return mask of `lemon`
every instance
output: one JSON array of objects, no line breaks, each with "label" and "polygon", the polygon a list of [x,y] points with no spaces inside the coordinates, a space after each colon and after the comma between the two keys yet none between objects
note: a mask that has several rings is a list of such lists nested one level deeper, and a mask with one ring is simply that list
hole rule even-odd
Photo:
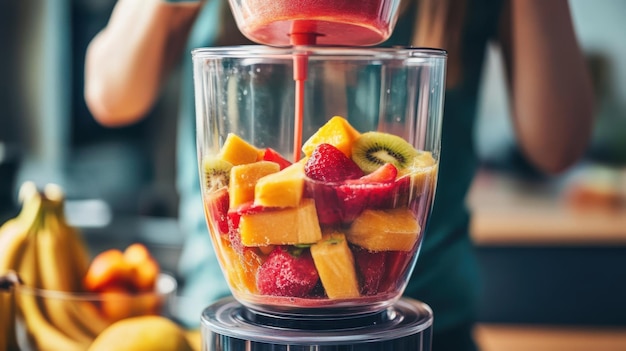
[{"label": "lemon", "polygon": [[107,327],[93,342],[88,351],[108,351],[112,350],[121,351],[152,351],[156,350],[165,351],[192,351],[183,329],[172,321],[164,317],[158,316],[140,316],[121,320]]}]

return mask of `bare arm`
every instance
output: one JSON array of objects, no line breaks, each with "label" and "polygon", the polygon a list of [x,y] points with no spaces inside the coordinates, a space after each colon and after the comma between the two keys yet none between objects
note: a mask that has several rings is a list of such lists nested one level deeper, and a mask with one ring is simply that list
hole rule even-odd
[{"label": "bare arm", "polygon": [[144,117],[154,103],[158,95],[162,81],[172,64],[182,52],[190,29],[195,18],[201,7],[201,3],[187,3],[169,4],[159,0],[119,0],[106,27],[93,39],[87,50],[85,68],[85,97],[88,107],[96,120],[106,126],[119,126],[133,123]]},{"label": "bare arm", "polygon": [[503,43],[512,94],[514,123],[519,144],[521,148],[530,161],[546,172],[555,173],[563,170],[580,158],[586,149],[590,137],[593,117],[593,91],[585,60],[577,41],[574,31],[567,0],[511,0],[509,9],[510,27]]}]

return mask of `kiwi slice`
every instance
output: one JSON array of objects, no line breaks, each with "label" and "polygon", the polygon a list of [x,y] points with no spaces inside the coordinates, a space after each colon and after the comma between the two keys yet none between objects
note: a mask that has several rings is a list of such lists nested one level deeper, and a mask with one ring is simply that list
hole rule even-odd
[{"label": "kiwi slice", "polygon": [[400,172],[411,165],[414,159],[419,153],[414,147],[399,136],[381,132],[368,132],[362,134],[354,143],[352,147],[352,160],[367,174],[372,173],[384,164],[389,163],[393,163]]},{"label": "kiwi slice", "polygon": [[203,160],[203,169],[204,183],[207,191],[213,191],[223,187],[227,187],[229,183],[230,177],[230,171],[233,166],[231,163],[222,159],[214,157],[208,157]]}]

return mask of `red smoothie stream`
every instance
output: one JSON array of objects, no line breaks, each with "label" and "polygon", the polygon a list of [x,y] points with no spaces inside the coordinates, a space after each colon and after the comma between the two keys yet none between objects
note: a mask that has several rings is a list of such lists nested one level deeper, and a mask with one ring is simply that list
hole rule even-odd
[{"label": "red smoothie stream", "polygon": [[[294,107],[295,111],[294,122],[294,146],[293,162],[299,162],[302,144],[302,128],[304,116],[304,108],[305,82],[307,78],[308,64],[308,58],[306,54],[297,54],[294,58],[294,70],[293,74],[295,82],[295,102]],[[317,36],[313,33],[291,33],[290,36],[292,45],[315,45]]]},{"label": "red smoothie stream", "polygon": [[[240,24],[241,31],[250,39],[258,43],[277,46],[287,45],[298,46],[323,45],[349,45],[364,46],[378,44],[390,36],[395,20],[394,14],[397,3],[393,1],[375,0],[354,1],[350,0],[307,0],[296,2],[289,0],[249,0],[241,2],[235,14]],[[307,78],[308,60],[306,53],[294,56],[295,103],[294,138],[294,162],[298,162],[301,153],[305,82]]]}]

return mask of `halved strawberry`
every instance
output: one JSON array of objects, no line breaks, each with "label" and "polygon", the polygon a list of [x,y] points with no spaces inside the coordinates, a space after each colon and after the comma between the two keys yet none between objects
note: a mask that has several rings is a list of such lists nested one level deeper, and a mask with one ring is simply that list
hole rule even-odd
[{"label": "halved strawberry", "polygon": [[336,190],[338,201],[341,205],[343,212],[342,219],[344,223],[348,223],[352,221],[366,208],[391,208],[393,204],[394,195],[396,188],[395,180],[397,175],[397,169],[394,165],[389,163],[382,166],[374,172],[355,180],[349,180],[338,186]]},{"label": "halved strawberry", "polygon": [[401,279],[401,275],[406,273],[407,268],[413,253],[409,251],[387,251],[385,266],[385,272],[379,286],[379,292],[392,292],[398,288],[397,283],[405,279]]},{"label": "halved strawberry", "polygon": [[312,198],[315,200],[316,210],[319,223],[327,225],[332,225],[342,223],[343,219],[343,208],[339,202],[336,190],[335,183],[326,183],[317,181],[305,180],[305,197]]},{"label": "halved strawberry", "polygon": [[274,162],[278,164],[281,170],[287,167],[292,164],[291,162],[286,159],[279,153],[275,150],[269,147],[264,150],[263,156],[263,160],[268,161]]},{"label": "halved strawberry", "polygon": [[205,205],[208,211],[211,215],[221,234],[227,234],[229,231],[228,217],[229,201],[229,196],[227,188],[222,188],[214,193],[208,194],[205,198]]},{"label": "halved strawberry", "polygon": [[347,183],[389,183],[395,181],[398,173],[396,166],[391,163],[386,163],[375,171],[367,175],[361,177],[357,180],[351,181],[347,181]]},{"label": "halved strawberry", "polygon": [[395,197],[397,169],[393,164],[386,164],[373,173],[354,179],[350,179],[340,182],[306,181],[305,196],[315,199],[317,213],[320,223],[329,225],[352,222],[364,210],[368,208],[391,208]]},{"label": "halved strawberry", "polygon": [[361,286],[361,294],[368,296],[374,295],[378,293],[380,283],[385,273],[387,255],[386,251],[373,252],[360,247],[355,246],[352,250],[355,261],[355,265],[359,275]]},{"label": "halved strawberry", "polygon": [[316,269],[311,255],[309,249],[293,249],[289,250],[287,246],[276,246],[267,259],[259,268],[257,275],[257,288],[261,294],[277,296],[300,297],[305,297],[309,295],[319,282],[319,275]]},{"label": "halved strawberry", "polygon": [[329,144],[324,143],[317,146],[305,164],[305,173],[307,177],[315,180],[327,182],[340,182],[346,180],[359,178],[363,176],[363,172],[354,161],[347,157],[344,153],[334,146]]}]

